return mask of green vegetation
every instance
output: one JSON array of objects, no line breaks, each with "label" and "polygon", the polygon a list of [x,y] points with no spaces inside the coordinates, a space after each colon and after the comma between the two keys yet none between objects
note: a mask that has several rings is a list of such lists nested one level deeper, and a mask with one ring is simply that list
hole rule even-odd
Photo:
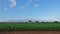
[{"label": "green vegetation", "polygon": [[25,31],[30,30],[35,31],[33,30],[40,31],[38,30],[42,31],[46,31],[49,30],[50,31],[54,31],[55,30],[60,31],[60,23],[0,23],[0,31]]}]

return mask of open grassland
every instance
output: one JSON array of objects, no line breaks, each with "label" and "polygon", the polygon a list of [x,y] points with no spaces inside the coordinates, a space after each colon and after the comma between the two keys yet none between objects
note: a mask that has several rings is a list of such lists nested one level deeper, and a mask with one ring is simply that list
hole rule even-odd
[{"label": "open grassland", "polygon": [[60,23],[0,23],[0,31],[60,31]]}]

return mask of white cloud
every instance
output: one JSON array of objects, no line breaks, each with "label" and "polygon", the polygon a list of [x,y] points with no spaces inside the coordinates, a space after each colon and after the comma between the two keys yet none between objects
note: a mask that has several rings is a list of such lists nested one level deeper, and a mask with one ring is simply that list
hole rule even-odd
[{"label": "white cloud", "polygon": [[22,6],[21,9],[25,9],[25,6]]},{"label": "white cloud", "polygon": [[39,7],[40,5],[39,4],[35,4],[34,7]]},{"label": "white cloud", "polygon": [[5,18],[1,18],[0,16],[0,22],[6,21],[5,20]]},{"label": "white cloud", "polygon": [[15,7],[16,5],[16,0],[10,0],[10,5],[8,6],[12,7]]},{"label": "white cloud", "polygon": [[5,12],[7,9],[8,8],[4,8]]},{"label": "white cloud", "polygon": [[25,4],[27,5],[20,6],[20,9],[25,9],[29,7],[29,4]]}]

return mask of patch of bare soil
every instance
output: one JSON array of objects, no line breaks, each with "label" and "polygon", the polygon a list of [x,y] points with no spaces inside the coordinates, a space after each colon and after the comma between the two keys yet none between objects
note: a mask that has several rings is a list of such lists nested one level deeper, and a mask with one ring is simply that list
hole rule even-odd
[{"label": "patch of bare soil", "polygon": [[0,34],[60,34],[60,31],[8,31],[10,32],[3,31],[5,32],[1,31],[0,30]]}]

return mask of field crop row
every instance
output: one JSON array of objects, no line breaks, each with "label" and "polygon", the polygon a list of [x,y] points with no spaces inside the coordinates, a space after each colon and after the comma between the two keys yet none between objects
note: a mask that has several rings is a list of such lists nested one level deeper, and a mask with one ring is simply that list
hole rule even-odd
[{"label": "field crop row", "polygon": [[46,30],[50,31],[54,31],[55,30],[60,31],[60,23],[45,23],[47,24],[43,23],[42,24],[40,23],[20,23],[22,24],[18,23],[14,23],[16,24],[10,23],[6,24],[8,23],[5,24],[1,23],[0,26],[0,31],[28,31],[32,30],[33,31],[40,31],[38,30],[44,31],[48,31]]}]

